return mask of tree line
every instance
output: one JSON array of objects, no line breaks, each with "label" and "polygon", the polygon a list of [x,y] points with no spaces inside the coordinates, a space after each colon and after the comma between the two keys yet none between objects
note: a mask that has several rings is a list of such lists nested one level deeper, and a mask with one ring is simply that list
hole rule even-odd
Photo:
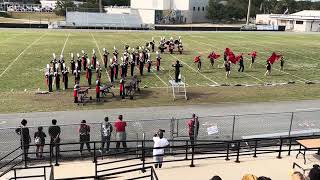
[{"label": "tree line", "polygon": [[[258,14],[280,14],[289,13],[289,14],[304,10],[320,10],[320,2],[303,1],[287,0],[252,0],[251,2],[250,17],[254,17]],[[246,18],[247,14],[248,2],[250,0],[209,0],[209,3],[207,7],[208,12],[207,17],[214,22],[238,21]]]}]

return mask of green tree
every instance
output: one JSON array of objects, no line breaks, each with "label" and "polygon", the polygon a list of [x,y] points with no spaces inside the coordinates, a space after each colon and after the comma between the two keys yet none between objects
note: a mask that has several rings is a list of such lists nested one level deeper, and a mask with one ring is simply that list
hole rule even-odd
[{"label": "green tree", "polygon": [[209,0],[207,15],[208,19],[212,20],[214,22],[219,22],[224,19],[225,19],[226,15],[226,9],[224,5],[219,1],[221,0]]},{"label": "green tree", "polygon": [[56,6],[55,10],[55,14],[61,16],[65,16],[66,14],[67,7],[68,8],[73,8],[75,7],[75,3],[74,5],[73,1],[69,0],[58,0]]}]

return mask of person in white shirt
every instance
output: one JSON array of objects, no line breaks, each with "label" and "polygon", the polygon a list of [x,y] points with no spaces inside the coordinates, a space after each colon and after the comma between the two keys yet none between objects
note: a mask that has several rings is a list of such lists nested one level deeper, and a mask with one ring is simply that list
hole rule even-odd
[{"label": "person in white shirt", "polygon": [[[153,138],[154,144],[153,154],[155,163],[155,168],[161,168],[162,166],[163,159],[164,155],[164,147],[170,146],[169,145],[169,143],[167,139],[165,138],[163,138],[163,132],[165,131],[160,129],[154,136]],[[161,147],[163,148],[160,148]]]}]

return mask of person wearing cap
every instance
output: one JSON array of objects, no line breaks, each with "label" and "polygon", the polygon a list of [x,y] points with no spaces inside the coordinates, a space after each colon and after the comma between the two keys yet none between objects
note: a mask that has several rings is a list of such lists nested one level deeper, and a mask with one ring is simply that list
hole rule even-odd
[{"label": "person wearing cap", "polygon": [[159,131],[155,134],[153,138],[154,144],[153,153],[154,159],[155,165],[154,163],[155,168],[162,168],[163,159],[164,155],[164,147],[170,146],[169,145],[169,143],[167,139],[163,137],[164,130],[159,129]]},{"label": "person wearing cap", "polygon": [[110,82],[113,83],[114,81],[114,75],[115,73],[114,68],[114,64],[112,59],[110,57],[110,66],[109,64],[110,72]]},{"label": "person wearing cap", "polygon": [[134,73],[135,63],[135,55],[133,52],[130,56],[129,65],[130,63],[130,73],[133,78]]},{"label": "person wearing cap", "polygon": [[80,154],[82,157],[82,153],[84,144],[86,144],[88,152],[90,153],[91,152],[90,143],[90,126],[86,124],[86,120],[82,120],[78,131],[79,132],[80,146]]},{"label": "person wearing cap", "polygon": [[64,63],[63,66],[64,67],[62,72],[63,80],[62,80],[64,84],[64,90],[68,89],[68,76],[69,72],[67,67],[66,67]]},{"label": "person wearing cap", "polygon": [[71,53],[71,57],[70,66],[71,72],[74,72],[75,68],[75,63],[73,53]]},{"label": "person wearing cap", "polygon": [[143,53],[140,53],[139,60],[139,65],[140,75],[143,76],[144,62],[145,62],[144,57],[145,57]]},{"label": "person wearing cap", "polygon": [[92,71],[93,65],[90,65],[89,63],[87,64],[88,66],[86,69],[86,78],[88,82],[88,86],[91,86],[92,85],[91,80],[92,82]]},{"label": "person wearing cap", "polygon": [[59,63],[61,73],[63,70],[63,64],[65,63],[63,55],[61,53]]}]

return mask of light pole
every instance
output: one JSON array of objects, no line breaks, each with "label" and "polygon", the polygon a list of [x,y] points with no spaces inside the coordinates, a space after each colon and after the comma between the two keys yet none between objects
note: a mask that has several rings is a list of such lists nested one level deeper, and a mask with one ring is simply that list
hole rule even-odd
[{"label": "light pole", "polygon": [[251,0],[247,0],[250,1],[248,3],[248,7],[247,16],[246,25],[249,25],[250,14],[251,4]]}]

